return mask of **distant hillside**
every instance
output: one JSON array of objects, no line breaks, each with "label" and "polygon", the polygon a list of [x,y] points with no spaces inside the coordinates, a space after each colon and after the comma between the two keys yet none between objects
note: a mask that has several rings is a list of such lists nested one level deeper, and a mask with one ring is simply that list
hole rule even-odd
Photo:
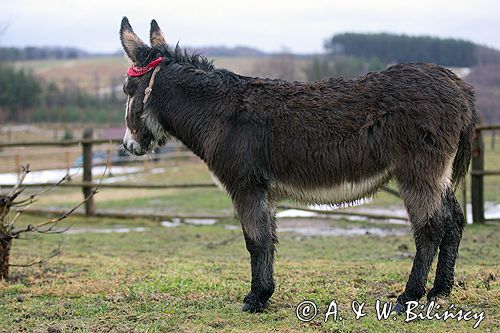
[{"label": "distant hillside", "polygon": [[[429,37],[412,37],[396,35],[388,38],[387,34],[364,34],[364,38],[373,38],[373,41],[358,42],[357,46],[351,48],[339,42],[343,39],[332,37],[326,44],[326,53],[318,56],[300,56],[289,54],[270,54],[254,48],[241,46],[232,48],[221,46],[197,47],[188,47],[189,51],[198,52],[215,60],[215,65],[220,68],[226,68],[243,75],[286,79],[291,80],[315,80],[332,77],[341,77],[348,78],[364,75],[367,71],[381,70],[391,63],[408,61],[433,62],[453,68],[475,87],[477,99],[477,108],[482,117],[483,123],[500,123],[500,51],[465,41],[447,40]],[[0,60],[22,59],[11,64],[16,69],[30,71],[41,80],[44,89],[52,84],[61,91],[80,91],[97,99],[122,98],[121,85],[128,64],[121,50],[114,56],[95,55],[79,49],[67,47],[37,48],[28,47],[24,48],[0,48]],[[412,48],[420,42],[423,50],[418,52]],[[404,51],[401,45],[406,45],[413,53]],[[474,55],[471,59],[470,45],[473,46]],[[395,47],[392,43],[400,43],[400,47]],[[4,86],[11,81],[6,78]],[[383,62],[378,56],[385,57]]]},{"label": "distant hillside", "polygon": [[21,48],[13,47],[0,47],[0,60],[7,61],[41,60],[58,59],[70,59],[81,58],[86,57],[90,55],[89,53],[80,49],[72,47],[25,47]]},{"label": "distant hillside", "polygon": [[500,66],[500,51],[495,49],[483,46],[478,45],[477,47],[476,45],[476,51],[478,63],[478,65],[499,64]]},{"label": "distant hillside", "polygon": [[[73,47],[25,47],[21,48],[13,47],[0,47],[0,60],[7,61],[47,60],[71,59],[96,57],[97,56],[123,55],[123,51],[119,50],[111,54],[100,54],[92,53]],[[204,55],[208,57],[264,57],[272,54],[264,52],[252,47],[240,46],[235,47],[217,46],[208,46],[204,47],[186,47],[189,52],[196,52]]]},{"label": "distant hillside", "polygon": [[500,63],[496,64],[491,64],[481,65],[474,67],[470,74],[465,77],[465,80],[474,86],[476,93],[476,106],[481,116],[481,121],[484,123],[500,123]]},{"label": "distant hillside", "polygon": [[265,56],[269,54],[255,48],[243,46],[231,47],[233,48],[222,46],[208,46],[206,47],[188,47],[187,50],[196,52],[204,55],[208,57],[256,57]]}]

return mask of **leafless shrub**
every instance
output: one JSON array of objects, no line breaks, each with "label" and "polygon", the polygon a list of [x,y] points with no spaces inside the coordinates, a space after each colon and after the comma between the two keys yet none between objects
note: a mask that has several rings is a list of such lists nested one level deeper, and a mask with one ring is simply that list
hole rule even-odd
[{"label": "leafless shrub", "polygon": [[8,194],[0,194],[0,280],[8,280],[9,276],[9,270],[10,266],[27,267],[43,263],[60,254],[60,250],[61,244],[48,256],[32,262],[24,264],[18,264],[14,265],[10,263],[10,253],[13,240],[18,238],[25,233],[50,234],[58,234],[66,232],[71,226],[63,228],[58,228],[59,222],[65,219],[95,195],[99,190],[103,177],[107,171],[105,170],[97,187],[93,189],[89,195],[72,208],[57,217],[46,220],[36,224],[29,224],[23,227],[17,228],[16,223],[24,212],[32,205],[37,202],[40,195],[58,186],[72,177],[68,173],[58,182],[38,192],[21,199],[21,196],[25,188],[23,183],[30,170],[28,165],[23,168],[16,185],[12,189]]}]

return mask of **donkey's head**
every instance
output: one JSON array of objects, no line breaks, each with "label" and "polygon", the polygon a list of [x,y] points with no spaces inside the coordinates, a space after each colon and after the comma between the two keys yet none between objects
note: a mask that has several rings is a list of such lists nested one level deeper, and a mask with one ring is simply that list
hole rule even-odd
[{"label": "donkey's head", "polygon": [[162,59],[160,49],[167,46],[164,36],[155,20],[151,21],[150,40],[152,48],[145,44],[134,32],[127,18],[125,17],[121,21],[120,37],[122,45],[131,65],[127,73],[127,78],[123,88],[124,92],[127,96],[125,119],[127,129],[123,140],[123,144],[126,150],[136,155],[143,155],[151,151],[158,145],[162,144],[165,139],[165,133],[158,123],[152,119],[152,115],[148,113],[147,103],[152,90],[156,74],[160,69]]}]

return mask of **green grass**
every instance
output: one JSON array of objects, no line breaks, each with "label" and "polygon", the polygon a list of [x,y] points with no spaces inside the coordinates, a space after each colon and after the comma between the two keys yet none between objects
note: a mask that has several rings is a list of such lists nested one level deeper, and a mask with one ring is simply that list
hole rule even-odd
[{"label": "green grass", "polygon": [[[135,210],[150,210],[161,211],[176,214],[201,214],[230,215],[232,211],[232,204],[230,198],[223,192],[214,186],[206,188],[174,189],[126,189],[104,188],[95,196],[96,205],[98,209],[120,210],[124,209]],[[196,183],[211,184],[212,180],[207,167],[202,163],[196,160],[171,160],[152,165],[153,168],[164,167],[166,171],[158,174],[148,173],[133,176],[125,182],[130,183],[141,182],[151,184],[177,184]],[[82,199],[81,189],[57,188],[42,196],[35,207],[58,207],[67,208],[72,207]]]},{"label": "green grass", "polygon": [[100,208],[113,209],[130,208],[138,209],[146,207],[156,210],[167,210],[174,213],[184,214],[219,213],[225,213],[226,215],[232,211],[232,206],[231,201],[227,195],[216,188],[209,188],[207,189],[186,189],[181,191],[177,190],[171,190],[165,191],[154,198],[148,197],[138,199],[126,200],[110,200],[96,207]]},{"label": "green grass", "polygon": [[[400,316],[397,320],[377,321],[373,309],[376,299],[392,302],[403,289],[412,263],[407,254],[415,252],[411,236],[393,237],[362,236],[356,237],[309,237],[280,233],[275,270],[277,288],[268,309],[262,314],[241,313],[242,300],[251,285],[249,259],[240,230],[228,230],[223,226],[237,222],[228,220],[213,226],[182,226],[175,228],[164,228],[148,221],[136,220],[132,225],[146,227],[148,231],[123,234],[70,234],[45,236],[29,241],[15,240],[12,255],[12,263],[25,263],[49,253],[64,238],[63,253],[40,267],[12,268],[13,282],[0,282],[0,332],[47,332],[49,328],[53,331],[76,332],[363,332],[472,332],[473,321],[416,321],[405,324]],[[476,332],[497,332],[500,328],[500,291],[498,277],[500,273],[499,226],[467,226],[456,267],[456,285],[449,299],[439,301],[445,307],[452,304],[476,311],[484,311],[485,318]],[[295,316],[295,306],[305,298],[316,302],[322,315],[331,300],[336,300],[344,320],[324,323],[321,316],[309,323],[300,323]],[[67,223],[79,227],[110,227],[125,222],[109,219],[89,219],[71,218]],[[356,321],[350,307],[351,300],[366,302],[367,315]],[[32,223],[39,218],[25,216],[24,223]],[[352,223],[339,220],[340,226]],[[431,271],[429,289],[434,276]]]}]

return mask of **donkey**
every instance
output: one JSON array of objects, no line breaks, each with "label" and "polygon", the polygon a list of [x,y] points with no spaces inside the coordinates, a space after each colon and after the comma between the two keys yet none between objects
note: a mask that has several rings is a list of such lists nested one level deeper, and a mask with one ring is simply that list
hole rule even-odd
[{"label": "donkey", "polygon": [[134,32],[125,16],[121,22],[120,37],[123,48],[131,63],[123,90],[128,97],[125,118],[127,129],[122,145],[134,155],[146,154],[173,136],[179,140],[206,163],[214,178],[231,197],[251,259],[251,289],[244,299],[243,311],[260,312],[265,308],[275,288],[273,269],[275,246],[278,241],[276,231],[275,202],[287,198],[310,204],[329,204],[348,203],[374,194],[392,178],[397,184],[409,216],[417,250],[404,292],[397,299],[396,312],[404,311],[408,301],[417,301],[424,295],[427,276],[439,247],[439,254],[434,285],[427,295],[428,300],[449,294],[453,286],[454,268],[465,220],[454,193],[467,171],[471,155],[472,134],[477,118],[474,106],[474,93],[471,87],[447,69],[433,64],[412,63],[394,65],[381,72],[373,72],[354,80],[332,79],[314,82],[291,82],[242,76],[224,69],[217,69],[204,57],[169,47],[156,21],[151,22],[149,47]]}]

